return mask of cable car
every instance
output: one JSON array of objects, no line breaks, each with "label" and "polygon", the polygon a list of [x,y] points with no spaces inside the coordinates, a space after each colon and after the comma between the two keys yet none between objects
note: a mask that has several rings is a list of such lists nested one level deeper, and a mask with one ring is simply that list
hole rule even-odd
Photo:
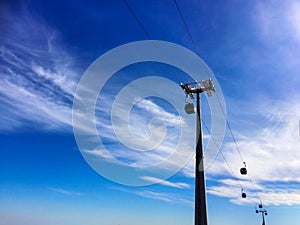
[{"label": "cable car", "polygon": [[240,173],[243,175],[247,175],[246,163],[244,161],[244,165],[246,165],[240,169]]},{"label": "cable car", "polygon": [[248,196],[246,194],[243,190],[242,188],[242,195],[241,193],[242,198],[246,198]]},{"label": "cable car", "polygon": [[240,169],[240,173],[243,175],[247,175],[247,169],[244,167]]},{"label": "cable car", "polygon": [[185,105],[185,109],[184,107],[186,113],[188,114],[192,114],[195,113],[195,108],[193,103],[188,103],[188,101]]},{"label": "cable car", "polygon": [[262,204],[259,204],[259,207],[260,209],[263,208]]}]

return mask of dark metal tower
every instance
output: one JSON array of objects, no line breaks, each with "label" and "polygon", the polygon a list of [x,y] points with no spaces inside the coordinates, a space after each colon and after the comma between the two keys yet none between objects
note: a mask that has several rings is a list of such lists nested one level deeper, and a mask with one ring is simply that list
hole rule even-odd
[{"label": "dark metal tower", "polygon": [[256,213],[261,213],[262,215],[262,221],[263,219],[262,224],[263,225],[265,225],[265,217],[263,216],[267,216],[267,210],[261,208],[263,208],[262,204],[261,203],[259,206],[260,209],[258,211],[256,208]]},{"label": "dark metal tower", "polygon": [[[200,100],[200,94],[206,90],[208,96],[211,96],[211,90],[215,92],[215,88],[211,79],[207,81],[195,82],[187,84],[180,84],[185,93],[187,98],[189,97],[194,100],[194,94],[196,94],[196,110],[197,114],[196,123],[197,123],[196,130],[196,152],[195,175],[195,225],[208,225],[207,217],[206,194],[206,189],[204,167],[204,159],[202,143],[202,132],[201,123]],[[195,113],[194,109],[194,105],[191,103],[187,103],[185,109],[188,114]]]}]

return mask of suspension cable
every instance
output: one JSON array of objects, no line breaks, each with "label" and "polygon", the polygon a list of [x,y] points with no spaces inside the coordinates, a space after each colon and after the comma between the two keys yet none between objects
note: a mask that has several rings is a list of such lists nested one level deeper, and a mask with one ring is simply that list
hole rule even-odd
[{"label": "suspension cable", "polygon": [[152,38],[150,34],[142,23],[141,21],[136,14],[127,1],[128,0],[123,0],[129,10],[139,25],[145,34],[147,35],[148,39],[150,39],[151,41]]}]

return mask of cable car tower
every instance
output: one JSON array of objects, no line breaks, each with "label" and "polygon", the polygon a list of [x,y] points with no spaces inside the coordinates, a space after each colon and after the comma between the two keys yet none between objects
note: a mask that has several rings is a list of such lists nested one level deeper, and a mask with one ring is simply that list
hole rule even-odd
[{"label": "cable car tower", "polygon": [[261,213],[262,214],[262,218],[263,220],[262,225],[265,225],[265,220],[264,216],[265,216],[269,215],[267,214],[267,210],[263,209],[262,210],[263,206],[262,204],[259,204],[259,209],[256,209],[256,213]]},{"label": "cable car tower", "polygon": [[[196,152],[195,175],[196,173],[195,180],[196,178],[195,185],[195,225],[207,225],[207,216],[206,195],[205,184],[204,163],[204,159],[202,145],[202,131],[201,127],[200,106],[200,95],[202,92],[206,92],[208,97],[212,96],[211,91],[215,92],[215,89],[212,78],[208,80],[203,80],[198,82],[194,82],[186,84],[180,84],[181,87],[186,95],[186,99],[191,98],[189,99],[194,99],[194,94],[196,94],[196,104],[197,102],[196,108],[197,116],[196,121],[197,125],[196,130]],[[195,113],[195,108],[193,103],[188,103],[186,100],[185,108],[186,114],[191,114]]]}]

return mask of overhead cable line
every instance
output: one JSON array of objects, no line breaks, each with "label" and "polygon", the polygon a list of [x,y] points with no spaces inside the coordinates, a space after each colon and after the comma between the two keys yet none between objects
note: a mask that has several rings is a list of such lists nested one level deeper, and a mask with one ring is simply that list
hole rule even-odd
[{"label": "overhead cable line", "polygon": [[[245,161],[244,161],[240,151],[239,147],[235,138],[233,134],[233,132],[229,123],[228,119],[226,118],[225,111],[222,105],[218,96],[217,94],[217,99],[221,108],[222,112],[227,124],[227,126],[230,132],[235,145],[240,157],[240,158],[245,165],[246,165]],[[261,202],[261,199],[259,195],[258,194],[258,193],[255,188],[255,185],[249,173],[246,174],[248,175],[250,182],[251,180],[252,185],[256,195]]]},{"label": "overhead cable line", "polygon": [[219,149],[218,153],[220,153],[224,160],[230,172],[235,179],[236,177],[236,179],[238,182],[241,188],[243,189],[243,187],[239,180],[231,168],[228,162],[225,157],[225,156],[221,150],[220,152],[220,148],[221,148],[217,143],[215,139],[211,134],[209,129],[205,121],[202,118],[202,122],[208,133],[216,146]]},{"label": "overhead cable line", "polygon": [[[133,9],[130,5],[127,0],[123,0],[128,9],[133,16],[136,21],[139,25],[140,27],[146,35],[149,40],[154,40],[150,33],[143,24],[142,22],[137,15]],[[168,69],[171,75],[176,79],[179,84],[180,82],[180,80],[178,76],[172,69],[173,68],[168,67]],[[160,55],[160,56],[164,56],[163,52],[161,51],[160,50],[157,45],[153,41],[153,45],[157,50]]]},{"label": "overhead cable line", "polygon": [[217,94],[217,99],[222,111],[222,113],[225,119],[226,119],[226,123],[231,135],[237,150],[239,154],[240,158],[243,163],[245,163],[245,162],[242,156],[238,145],[236,140],[234,136],[230,125],[229,122],[226,117],[225,111],[221,103],[218,95]]},{"label": "overhead cable line", "polygon": [[176,0],[173,0],[174,4],[175,4],[181,18],[187,31],[190,38],[191,39],[195,49],[196,49],[196,50],[199,55],[199,50],[197,45],[195,39],[194,39],[192,34],[184,17],[182,11],[181,11],[179,6]]},{"label": "overhead cable line", "polygon": [[[246,190],[241,183],[239,178],[237,177],[233,171],[233,169],[231,168],[229,163],[226,158],[224,154],[220,149],[220,147],[217,143],[215,139],[210,132],[210,131],[206,123],[202,118],[201,121],[202,119],[202,123],[206,129],[206,130],[211,137],[212,140],[216,146],[219,150],[218,153],[220,153],[225,163],[228,168],[230,173],[231,173],[232,177],[236,179],[234,180],[237,180],[238,184],[243,192],[244,189],[245,190]],[[249,196],[247,198],[251,201],[253,205],[257,205],[256,204],[253,199]],[[256,192],[256,194],[260,201],[261,202],[260,198],[259,197]]]}]

